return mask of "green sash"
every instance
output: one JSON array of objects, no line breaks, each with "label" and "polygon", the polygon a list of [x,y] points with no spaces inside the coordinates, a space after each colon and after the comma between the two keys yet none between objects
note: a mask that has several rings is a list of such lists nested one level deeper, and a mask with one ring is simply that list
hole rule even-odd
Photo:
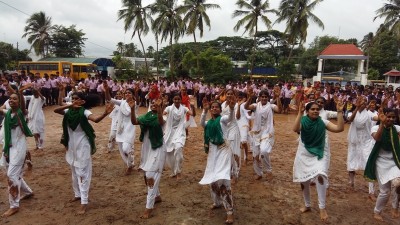
[{"label": "green sash", "polygon": [[400,168],[400,159],[399,161],[400,154],[400,150],[399,139],[397,131],[395,127],[393,126],[392,126],[388,128],[383,128],[382,136],[380,141],[376,141],[374,146],[369,156],[364,173],[364,177],[365,177],[370,180],[376,180],[376,161],[379,155],[379,152],[381,148],[385,151],[392,151],[394,160],[397,167]]},{"label": "green sash", "polygon": [[209,151],[209,142],[216,145],[220,145],[224,143],[223,134],[222,129],[220,123],[221,116],[218,116],[217,118],[209,120],[206,125],[204,133],[204,149],[207,154]]},{"label": "green sash", "polygon": [[152,149],[154,150],[162,146],[163,144],[163,133],[161,125],[159,123],[158,118],[158,114],[151,111],[137,118],[140,124],[141,131],[139,139],[142,143],[143,141],[145,132],[149,130],[149,137]]},{"label": "green sash", "polygon": [[322,158],[324,154],[325,140],[326,128],[324,123],[320,117],[319,116],[317,120],[312,120],[307,116],[303,116],[301,119],[301,140],[304,144],[305,148],[312,154],[318,157],[318,160]]},{"label": "green sash", "polygon": [[82,129],[85,133],[88,138],[91,148],[91,153],[92,155],[96,152],[95,139],[96,136],[93,128],[90,124],[87,118],[84,114],[85,108],[81,107],[77,110],[69,109],[65,114],[62,122],[63,132],[61,142],[64,146],[68,148],[69,137],[68,128],[69,127],[73,130],[75,130],[80,123]]},{"label": "green sash", "polygon": [[19,126],[24,134],[28,137],[32,137],[33,136],[30,130],[27,125],[25,118],[21,110],[21,109],[18,108],[16,115],[13,117],[11,117],[12,109],[9,109],[6,114],[4,120],[4,141],[3,152],[5,157],[8,158],[9,156],[9,152],[11,145],[12,147],[11,133],[11,129],[14,127]]}]

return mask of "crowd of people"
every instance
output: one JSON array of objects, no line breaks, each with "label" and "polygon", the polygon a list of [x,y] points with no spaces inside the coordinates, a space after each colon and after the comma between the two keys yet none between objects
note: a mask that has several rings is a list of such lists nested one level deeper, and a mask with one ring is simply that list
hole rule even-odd
[{"label": "crowd of people", "polygon": [[[147,196],[146,205],[142,218],[150,218],[155,204],[162,201],[159,186],[165,166],[170,169],[172,178],[181,179],[185,143],[191,127],[195,126],[196,108],[201,109],[200,125],[204,128],[204,150],[208,157],[204,175],[199,184],[210,186],[212,201],[211,209],[224,208],[226,212],[226,224],[233,224],[235,207],[232,186],[240,180],[241,165],[252,159],[255,180],[272,179],[272,168],[271,155],[275,140],[274,113],[296,113],[293,129],[299,136],[299,143],[293,167],[293,182],[300,183],[305,205],[299,210],[303,213],[311,211],[310,185],[316,184],[321,220],[327,221],[326,198],[329,187],[330,148],[328,132],[343,132],[345,123],[349,123],[347,169],[349,176],[349,187],[354,188],[355,171],[363,170],[368,179],[369,193],[368,198],[376,202],[374,219],[383,220],[381,213],[393,191],[392,217],[400,218],[398,199],[400,192],[400,160],[399,128],[400,89],[395,90],[391,87],[328,83],[308,84],[280,82],[274,84],[266,81],[229,82],[225,84],[215,85],[206,84],[199,80],[185,79],[170,82],[165,79],[149,81],[119,81],[108,78],[104,80],[95,77],[74,81],[67,75],[27,74],[23,73],[1,74],[0,92],[2,101],[0,114],[4,116],[0,138],[3,144],[1,164],[7,168],[10,209],[2,216],[10,216],[18,212],[20,200],[32,196],[33,192],[23,179],[23,165],[33,166],[26,142],[26,137],[34,136],[37,150],[44,147],[44,106],[58,105],[54,112],[63,115],[62,123],[63,131],[61,142],[66,148],[66,160],[71,168],[74,196],[71,201],[81,201],[78,214],[84,214],[87,208],[92,171],[91,155],[96,151],[95,133],[89,121],[97,123],[109,115],[111,119],[108,149],[109,153],[117,146],[123,162],[126,166],[125,175],[129,175],[135,166],[134,151],[134,142],[136,138],[136,124],[140,127],[139,139],[142,143],[139,168],[144,174]],[[103,114],[93,115],[89,109],[98,105],[105,105]],[[149,112],[137,116],[139,107],[147,107]],[[374,180],[379,184],[379,196],[375,197]]]}]

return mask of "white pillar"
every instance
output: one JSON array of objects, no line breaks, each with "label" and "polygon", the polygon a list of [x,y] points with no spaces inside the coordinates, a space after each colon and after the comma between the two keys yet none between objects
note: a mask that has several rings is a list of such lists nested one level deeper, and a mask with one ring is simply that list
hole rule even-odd
[{"label": "white pillar", "polygon": [[323,63],[323,59],[319,59],[318,62],[318,68],[317,75],[313,77],[313,82],[317,82],[317,81],[321,82],[322,78],[322,73]]},{"label": "white pillar", "polygon": [[367,85],[368,81],[367,77],[367,73],[364,70],[364,66],[365,60],[359,60],[358,63],[359,61],[357,76],[361,77],[360,78],[360,84],[363,85]]}]

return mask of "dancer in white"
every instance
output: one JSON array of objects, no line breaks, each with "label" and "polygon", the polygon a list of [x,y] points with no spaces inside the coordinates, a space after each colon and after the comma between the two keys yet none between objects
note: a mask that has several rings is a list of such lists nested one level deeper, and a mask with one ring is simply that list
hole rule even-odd
[{"label": "dancer in white", "polygon": [[11,94],[9,100],[10,109],[0,111],[4,116],[4,137],[3,152],[1,160],[1,164],[6,166],[8,182],[8,191],[10,208],[1,216],[6,217],[13,215],[19,211],[20,201],[21,199],[28,198],[34,194],[23,178],[23,168],[27,151],[27,144],[26,137],[31,137],[32,134],[28,127],[25,117],[27,113],[25,109],[25,102],[22,93],[23,88],[21,88],[20,92]]},{"label": "dancer in white", "polygon": [[253,164],[254,170],[256,174],[255,179],[260,180],[263,175],[263,169],[266,170],[268,179],[272,179],[272,168],[271,163],[270,156],[274,142],[274,132],[273,113],[281,113],[282,107],[279,96],[280,94],[279,86],[275,86],[274,93],[274,100],[277,104],[272,104],[268,101],[270,97],[268,91],[264,90],[261,91],[258,98],[259,102],[251,105],[251,99],[253,98],[254,94],[252,90],[249,90],[248,97],[245,106],[245,110],[252,110],[254,113],[254,122],[253,127],[251,132],[253,136],[254,147],[253,152]]},{"label": "dancer in white", "polygon": [[64,116],[62,124],[63,126],[63,136],[61,142],[67,148],[66,155],[66,160],[70,166],[72,174],[72,182],[74,193],[74,198],[69,202],[81,201],[81,206],[77,213],[80,214],[84,214],[87,209],[88,199],[92,173],[92,160],[91,155],[95,153],[96,149],[95,142],[95,135],[94,130],[88,120],[98,123],[108,115],[113,109],[113,104],[107,104],[103,114],[96,116],[86,109],[93,101],[85,100],[85,95],[82,93],[74,93],[72,96],[72,104],[59,107],[53,111]]},{"label": "dancer in white", "polygon": [[179,179],[181,175],[183,156],[183,148],[185,144],[186,140],[186,133],[185,128],[187,112],[191,116],[195,106],[191,106],[191,112],[188,108],[181,104],[182,99],[180,94],[175,94],[173,97],[173,104],[165,108],[164,113],[166,116],[166,122],[164,136],[166,152],[166,164],[171,168],[172,172],[172,177]]},{"label": "dancer in white", "polygon": [[[162,201],[160,196],[159,185],[165,161],[165,147],[163,139],[163,134],[162,127],[165,122],[163,118],[162,105],[162,99],[152,100],[150,103],[150,111],[143,115],[137,118],[135,113],[131,113],[131,122],[135,125],[140,125],[141,131],[140,138],[139,138],[142,143],[141,154],[140,169],[144,171],[145,183],[147,187],[147,195],[146,208],[141,218],[148,219],[151,215],[154,208],[154,204]],[[132,109],[131,112],[134,112],[135,102],[134,98],[129,100],[129,105]]]},{"label": "dancer in white", "polygon": [[[131,122],[131,112],[132,108],[129,106],[128,102],[133,100],[134,98],[137,99],[137,93],[131,89],[127,89],[125,92],[125,99],[120,100],[112,98],[111,99],[108,85],[104,85],[105,93],[105,97],[106,101],[109,101],[114,104],[119,106],[119,112],[116,116],[116,130],[117,128],[116,137],[116,141],[122,158],[127,168],[125,171],[125,175],[131,175],[134,165],[134,150],[133,146],[136,132],[136,128]],[[136,113],[138,107],[135,107],[133,113]]]},{"label": "dancer in white", "polygon": [[43,108],[42,110],[44,103],[45,105],[46,98],[41,94],[39,90],[35,89],[33,89],[33,95],[29,96],[25,96],[26,100],[30,100],[28,107],[28,125],[34,136],[36,145],[36,149],[43,149],[44,138],[45,116],[44,118]]},{"label": "dancer in white", "polygon": [[376,220],[383,221],[383,218],[381,214],[388,201],[392,190],[392,211],[391,213],[393,218],[399,218],[400,216],[398,209],[399,207],[400,181],[400,146],[399,142],[400,126],[393,124],[396,119],[396,112],[392,109],[385,109],[383,113],[379,115],[380,124],[372,127],[371,132],[372,136],[376,142],[375,143],[367,162],[364,173],[365,177],[371,180],[377,180],[379,185],[379,193],[374,210],[374,217]]},{"label": "dancer in white", "polygon": [[367,102],[366,98],[360,96],[357,100],[355,109],[353,112],[348,114],[348,120],[351,124],[348,133],[348,146],[347,167],[347,171],[349,171],[349,179],[350,187],[354,189],[355,176],[357,170],[364,170],[366,164],[365,151],[370,152],[371,149],[370,144],[371,138],[370,134],[371,130],[371,121],[373,120],[373,116],[366,110]]},{"label": "dancer in white", "polygon": [[[107,147],[108,151],[107,151],[108,153],[112,152],[116,143],[117,126],[117,122],[119,114],[119,105],[114,105],[114,108],[112,112],[111,112],[109,116],[112,120],[110,128],[110,131],[108,143]],[[122,98],[123,97],[121,92],[119,91],[117,91],[115,95],[115,99],[117,100],[121,100]]]},{"label": "dancer in white", "polygon": [[[239,128],[236,117],[235,117],[228,123],[227,132],[227,140],[229,141],[229,145],[233,153],[232,170],[231,175],[232,173],[232,183],[235,183],[239,176],[240,169],[241,165],[241,140],[240,135]],[[234,99],[236,103],[236,99],[235,93],[233,89],[227,89],[225,93],[226,95],[226,101],[224,101],[221,105],[222,109],[221,116],[228,115],[230,114],[230,101]],[[236,112],[238,108],[237,102],[234,107],[234,111]]]},{"label": "dancer in white", "polygon": [[246,102],[246,95],[242,92],[240,92],[238,96],[239,101],[236,113],[237,124],[238,124],[240,135],[240,143],[241,147],[244,151],[244,165],[246,165],[248,159],[249,145],[249,132],[251,115],[249,113],[250,111],[245,109],[245,104],[242,104]]},{"label": "dancer in white", "polygon": [[[311,211],[310,188],[310,182],[315,181],[317,188],[318,198],[320,213],[320,217],[322,221],[327,221],[328,217],[326,209],[326,193],[328,181],[329,162],[325,162],[330,160],[330,149],[326,130],[337,133],[344,131],[344,120],[342,115],[343,111],[343,103],[339,101],[337,105],[338,115],[338,124],[336,125],[326,120],[319,117],[320,106],[316,102],[311,102],[305,107],[301,102],[297,117],[295,121],[293,130],[298,133],[300,132],[300,138],[293,168],[293,181],[301,183],[301,187],[305,204],[306,205],[299,210],[303,213]],[[304,107],[307,115],[303,116]]]},{"label": "dancer in white", "polygon": [[[210,103],[205,99],[203,102],[203,112],[201,116],[201,124],[204,128],[204,143],[205,151],[208,155],[207,160],[207,164],[204,176],[199,183],[203,185],[210,185],[211,195],[213,202],[211,209],[215,209],[219,208],[223,205],[227,213],[226,224],[232,224],[234,219],[233,214],[234,209],[232,192],[231,189],[231,176],[232,156],[233,158],[232,150],[229,145],[228,134],[228,125],[234,118],[236,101],[233,96],[229,96],[229,114],[222,116],[220,115],[222,111],[221,104],[217,102]],[[206,114],[210,108],[211,119],[206,122]]]}]

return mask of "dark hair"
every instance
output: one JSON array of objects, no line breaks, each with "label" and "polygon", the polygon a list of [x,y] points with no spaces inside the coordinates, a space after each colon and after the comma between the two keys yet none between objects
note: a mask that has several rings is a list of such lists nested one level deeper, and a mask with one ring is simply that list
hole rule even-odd
[{"label": "dark hair", "polygon": [[172,94],[172,98],[170,99],[174,99],[173,98],[178,96],[179,97],[182,99],[182,97],[180,93],[181,92],[175,92]]},{"label": "dark hair", "polygon": [[267,90],[264,90],[260,91],[260,92],[258,96],[260,97],[264,95],[268,97],[269,99],[270,97],[269,92]]},{"label": "dark hair", "polygon": [[218,104],[219,108],[222,109],[222,104],[221,103],[217,101],[212,101],[214,102],[211,102],[210,106],[214,104]]},{"label": "dark hair", "polygon": [[321,100],[323,100],[324,104],[325,102],[325,98],[323,97],[318,97],[316,100],[316,101]]},{"label": "dark hair", "polygon": [[319,106],[316,102],[312,101],[314,102],[310,102],[306,105],[305,110],[308,111],[310,110],[313,105],[317,105],[319,109]]},{"label": "dark hair", "polygon": [[100,101],[100,99],[98,95],[96,94],[85,94],[82,92],[75,92],[71,95],[74,96],[74,95],[81,99],[85,101],[85,104],[82,106],[86,109],[89,109],[97,105]]}]

